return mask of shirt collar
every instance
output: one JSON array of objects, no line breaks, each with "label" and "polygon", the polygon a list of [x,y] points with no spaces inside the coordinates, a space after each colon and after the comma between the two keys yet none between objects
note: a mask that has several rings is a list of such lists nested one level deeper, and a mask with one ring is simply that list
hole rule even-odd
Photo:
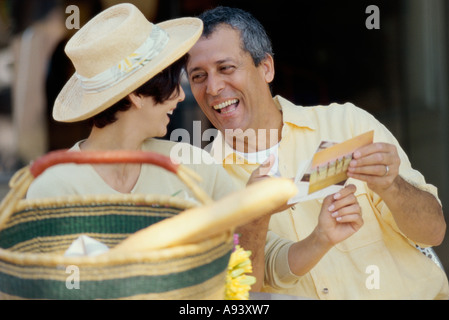
[{"label": "shirt collar", "polygon": [[282,112],[283,114],[283,123],[289,123],[298,127],[303,127],[308,128],[312,130],[316,130],[316,125],[310,118],[307,112],[307,107],[297,105],[278,95],[273,98],[275,103]]},{"label": "shirt collar", "polygon": [[[315,123],[311,120],[306,111],[306,107],[299,106],[292,103],[286,99],[278,95],[273,98],[276,105],[283,113],[283,122],[291,124],[300,127],[308,128],[312,130],[316,129]],[[237,161],[240,163],[247,163],[247,161],[242,157],[234,153],[233,148],[226,143],[222,134],[219,130],[211,147],[211,155],[218,163],[222,163],[226,159],[233,162]]]}]

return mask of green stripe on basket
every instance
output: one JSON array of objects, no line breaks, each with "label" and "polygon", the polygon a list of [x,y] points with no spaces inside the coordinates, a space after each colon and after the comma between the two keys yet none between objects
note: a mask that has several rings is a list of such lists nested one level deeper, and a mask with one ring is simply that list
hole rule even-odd
[{"label": "green stripe on basket", "polygon": [[[152,293],[159,294],[166,292],[188,288],[202,283],[225,271],[227,268],[231,251],[228,251],[226,254],[207,264],[179,273],[155,276],[138,276],[119,279],[96,281],[82,281],[82,273],[80,276],[80,289],[67,289],[66,282],[61,281],[37,279],[23,279],[0,272],[0,292],[7,295],[19,297],[27,299],[80,299],[84,300],[93,299],[113,299],[124,298],[142,294],[148,294]],[[66,277],[71,277],[69,272]]]},{"label": "green stripe on basket", "polygon": [[[73,234],[92,233],[119,234],[130,234],[164,219],[177,214],[182,209],[159,207],[145,207],[144,214],[140,213],[136,215],[131,214],[129,209],[115,206],[111,208],[97,208],[94,213],[90,207],[89,214],[79,215],[66,208],[57,212],[53,212],[52,217],[47,216],[43,219],[39,218],[24,222],[15,224],[1,231],[0,236],[0,247],[7,249],[19,243],[38,237],[49,237]],[[124,214],[125,210],[128,213]]]},{"label": "green stripe on basket", "polygon": [[148,216],[152,215],[161,216],[171,216],[177,214],[185,209],[173,207],[156,205],[130,204],[123,203],[119,204],[109,204],[101,203],[103,204],[83,205],[66,205],[59,207],[52,206],[48,207],[38,207],[30,208],[14,213],[9,220],[5,228],[9,228],[17,224],[24,223],[32,221],[43,220],[51,218],[63,218],[71,216],[88,216],[112,214],[127,215],[141,215]]}]

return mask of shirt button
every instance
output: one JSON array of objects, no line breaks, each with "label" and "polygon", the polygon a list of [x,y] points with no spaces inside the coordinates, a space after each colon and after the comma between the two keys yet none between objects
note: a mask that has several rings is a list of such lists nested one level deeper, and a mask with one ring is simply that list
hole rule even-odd
[{"label": "shirt button", "polygon": [[328,294],[329,293],[329,289],[327,288],[323,288],[322,291],[323,294]]},{"label": "shirt button", "polygon": [[296,210],[296,208],[294,204],[293,206],[291,206],[292,211],[293,210]]}]

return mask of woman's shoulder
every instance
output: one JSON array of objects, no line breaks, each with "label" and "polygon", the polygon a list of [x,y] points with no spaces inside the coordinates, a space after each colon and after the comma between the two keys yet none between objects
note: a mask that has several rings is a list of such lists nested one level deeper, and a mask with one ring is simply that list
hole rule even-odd
[{"label": "woman's shoulder", "polygon": [[77,180],[82,178],[83,167],[75,164],[59,164],[61,165],[56,165],[47,169],[32,182],[27,193],[27,198],[37,198],[63,195],[69,192],[66,190]]},{"label": "woman's shoulder", "polygon": [[217,164],[213,158],[212,158],[208,152],[200,148],[185,142],[176,142],[168,140],[156,139],[149,139],[144,142],[142,150],[146,151],[150,151],[159,153],[169,157],[174,161],[187,165]]}]

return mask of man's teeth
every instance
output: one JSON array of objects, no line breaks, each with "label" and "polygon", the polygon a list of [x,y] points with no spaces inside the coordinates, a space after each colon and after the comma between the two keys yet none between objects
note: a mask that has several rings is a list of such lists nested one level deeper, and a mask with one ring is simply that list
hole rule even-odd
[{"label": "man's teeth", "polygon": [[234,100],[229,100],[221,103],[212,107],[216,110],[218,110],[224,108],[230,105],[234,104],[238,102],[238,99],[232,99]]},{"label": "man's teeth", "polygon": [[173,114],[173,110],[170,111],[166,113],[169,115],[172,115]]}]

